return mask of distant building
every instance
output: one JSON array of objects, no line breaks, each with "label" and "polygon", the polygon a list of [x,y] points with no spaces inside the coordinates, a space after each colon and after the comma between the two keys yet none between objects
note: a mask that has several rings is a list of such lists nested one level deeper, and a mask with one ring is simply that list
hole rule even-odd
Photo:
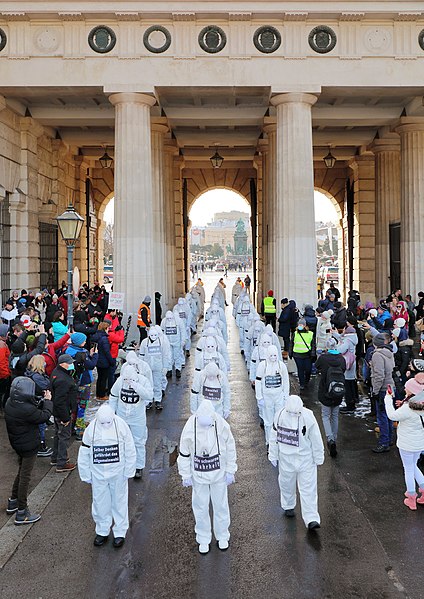
[{"label": "distant building", "polygon": [[[250,214],[238,211],[223,212],[215,213],[212,221],[205,226],[200,227],[196,226],[192,226],[190,232],[190,244],[204,246],[218,244],[224,249],[225,255],[234,253],[234,235],[239,221],[241,221],[245,229],[247,250],[252,247],[252,236],[250,218]],[[228,252],[229,248],[231,248],[231,252]]]}]

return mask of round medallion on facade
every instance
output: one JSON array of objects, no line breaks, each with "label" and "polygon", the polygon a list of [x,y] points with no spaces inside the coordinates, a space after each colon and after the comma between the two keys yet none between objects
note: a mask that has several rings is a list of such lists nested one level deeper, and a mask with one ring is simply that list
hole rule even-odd
[{"label": "round medallion on facade", "polygon": [[327,53],[334,49],[337,42],[337,37],[334,31],[329,27],[324,25],[320,25],[311,30],[308,39],[309,44],[312,50],[318,53],[323,54]]},{"label": "round medallion on facade", "polygon": [[254,34],[253,41],[255,46],[260,52],[265,53],[273,53],[280,47],[281,43],[281,35],[279,31],[275,28],[271,26],[262,26],[256,30]]},{"label": "round medallion on facade", "polygon": [[[418,42],[421,49],[424,51],[424,28],[419,34],[418,38]],[[1,42],[0,44],[0,50],[1,48]]]},{"label": "round medallion on facade", "polygon": [[390,44],[391,40],[391,34],[387,29],[383,28],[375,27],[377,28],[371,28],[366,31],[364,39],[364,43],[366,47],[370,52],[377,53],[387,50]]},{"label": "round medallion on facade", "polygon": [[224,31],[220,27],[212,25],[213,26],[208,26],[202,29],[198,37],[198,41],[200,46],[205,52],[210,53],[218,53],[225,47],[227,39]]},{"label": "round medallion on facade", "polygon": [[7,43],[7,38],[6,34],[4,30],[0,28],[0,51],[2,51],[5,47]]},{"label": "round medallion on facade", "polygon": [[55,51],[58,47],[60,42],[60,34],[58,30],[54,28],[41,28],[36,31],[34,40],[37,47],[42,53],[51,53]]},{"label": "round medallion on facade", "polygon": [[93,28],[90,32],[88,38],[88,42],[90,46],[95,52],[100,53],[107,53],[111,51],[114,47],[116,43],[116,36],[114,32],[110,27],[103,25]]},{"label": "round medallion on facade", "polygon": [[170,47],[171,43],[171,35],[169,31],[164,27],[159,25],[155,25],[148,28],[145,32],[143,36],[143,43],[147,50],[153,53],[163,53]]}]

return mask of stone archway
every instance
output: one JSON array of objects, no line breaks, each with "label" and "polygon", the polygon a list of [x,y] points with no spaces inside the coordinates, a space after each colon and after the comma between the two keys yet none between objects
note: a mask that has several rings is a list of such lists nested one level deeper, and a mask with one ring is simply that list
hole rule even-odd
[{"label": "stone archway", "polygon": [[113,196],[114,198],[114,172],[112,168],[105,169],[101,168],[94,168],[90,170],[91,192],[91,198],[93,202],[96,221],[94,234],[95,238],[92,245],[95,246],[97,270],[97,278],[102,284],[103,280],[103,265],[104,235],[106,223],[103,219],[105,208]]}]

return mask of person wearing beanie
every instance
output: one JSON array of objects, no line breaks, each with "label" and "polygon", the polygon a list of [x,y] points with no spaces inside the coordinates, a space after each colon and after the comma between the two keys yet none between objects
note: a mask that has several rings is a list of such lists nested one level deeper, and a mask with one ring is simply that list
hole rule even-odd
[{"label": "person wearing beanie", "polygon": [[140,344],[147,336],[147,330],[151,324],[151,314],[150,310],[151,298],[149,295],[146,295],[143,300],[139,307],[137,317],[137,326],[139,330],[140,336]]},{"label": "person wearing beanie", "polygon": [[[400,375],[400,382],[403,386],[407,379],[407,372],[409,368],[410,361],[414,358],[413,350],[414,340],[410,339],[406,327],[406,321],[403,317],[395,319],[395,327],[392,332],[392,337],[396,344],[397,350],[394,355],[396,370]],[[396,378],[399,378],[398,374]]]},{"label": "person wearing beanie", "polygon": [[312,359],[315,355],[315,341],[313,332],[309,330],[304,319],[300,319],[291,339],[291,345],[289,355],[290,358],[294,358],[297,368],[300,387],[301,392],[309,384],[312,368]]},{"label": "person wearing beanie", "polygon": [[328,337],[326,344],[326,352],[320,354],[316,362],[317,371],[321,373],[320,381],[318,391],[318,399],[321,404],[321,412],[324,429],[327,440],[327,446],[331,457],[337,457],[337,444],[339,412],[339,407],[345,395],[345,381],[346,361],[337,348],[337,340],[333,337]]},{"label": "person wearing beanie", "polygon": [[286,517],[294,517],[296,504],[296,485],[300,494],[302,519],[309,530],[320,528],[320,517],[318,511],[317,472],[317,466],[324,463],[324,448],[318,424],[312,411],[304,407],[301,398],[292,394],[287,400],[284,408],[276,414],[270,434],[270,438],[268,459],[274,467],[278,467],[281,506]]},{"label": "person wearing beanie", "polygon": [[84,333],[76,332],[71,335],[71,344],[66,348],[64,353],[69,355],[74,359],[75,379],[78,386],[77,401],[77,409],[72,418],[74,431],[78,441],[81,441],[85,428],[85,412],[90,398],[91,384],[93,381],[93,369],[97,366],[98,356],[98,351],[95,345],[88,351],[85,347],[87,341],[87,337]]},{"label": "person wearing beanie", "polygon": [[278,321],[279,321],[278,336],[283,339],[284,358],[287,359],[288,354],[290,347],[290,337],[296,328],[299,317],[298,311],[294,300],[288,300],[288,298],[283,298],[281,302],[281,312]]},{"label": "person wearing beanie", "polygon": [[265,318],[265,324],[271,324],[274,332],[276,328],[276,314],[277,310],[276,303],[276,299],[274,296],[273,290],[269,290],[267,296],[263,299],[261,307],[261,313]]},{"label": "person wearing beanie", "polygon": [[389,451],[392,439],[393,429],[392,424],[387,415],[385,408],[384,400],[388,386],[393,387],[394,383],[392,374],[395,365],[392,346],[390,344],[390,336],[385,333],[379,333],[373,337],[373,344],[375,349],[370,362],[371,372],[372,393],[375,399],[377,421],[379,428],[379,441],[377,445],[373,450],[374,453],[383,453]]},{"label": "person wearing beanie", "polygon": [[78,387],[72,375],[75,369],[74,360],[69,354],[61,354],[58,359],[58,365],[53,371],[50,379],[51,383],[55,432],[51,465],[56,465],[56,472],[65,472],[74,470],[76,465],[68,462],[68,448],[70,443],[72,427],[72,414],[77,410],[77,403]]},{"label": "person wearing beanie", "polygon": [[[389,389],[385,395],[384,401],[387,415],[390,420],[398,422],[397,433],[397,445],[403,465],[406,488],[404,503],[411,510],[417,510],[417,503],[424,505],[424,475],[418,467],[417,462],[424,449],[424,386],[412,379],[405,384],[406,399],[398,409],[394,409],[393,402],[393,396]],[[418,484],[420,496],[417,499],[416,484]]]}]

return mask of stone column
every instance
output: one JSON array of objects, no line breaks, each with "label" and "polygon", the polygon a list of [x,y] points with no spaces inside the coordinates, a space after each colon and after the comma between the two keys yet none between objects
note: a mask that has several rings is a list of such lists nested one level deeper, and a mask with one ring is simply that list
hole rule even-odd
[{"label": "stone column", "polygon": [[272,252],[274,289],[278,303],[283,296],[296,301],[301,310],[305,304],[316,302],[316,247],[314,205],[314,182],[311,107],[317,100],[316,96],[304,93],[279,94],[270,100],[277,108],[277,148],[276,155],[277,165],[276,174],[275,209],[270,219],[273,224],[273,247]]},{"label": "stone column", "polygon": [[404,295],[410,293],[415,302],[417,293],[423,290],[424,270],[424,140],[424,118],[410,117],[402,117],[397,131],[400,135],[401,141],[401,284]]},{"label": "stone column", "polygon": [[166,213],[165,206],[165,192],[164,188],[165,184],[164,157],[164,135],[169,130],[167,126],[160,124],[152,123],[151,128],[152,158],[152,183],[153,221],[154,273],[155,291],[159,291],[162,295],[163,302],[166,306],[169,301],[168,283],[167,272],[169,266],[166,255],[165,226]]},{"label": "stone column", "polygon": [[174,141],[170,140],[165,145],[165,209],[166,213],[165,222],[165,236],[168,284],[168,294],[167,307],[171,309],[177,298],[176,291],[176,232],[174,186],[174,158],[178,153],[178,149]]},{"label": "stone column", "polygon": [[353,265],[353,289],[359,291],[363,302],[376,300],[376,289],[375,280],[376,276],[375,251],[375,161],[372,152],[365,152],[353,159],[349,165],[353,172],[354,190]]},{"label": "stone column", "polygon": [[276,180],[277,174],[277,124],[269,124],[264,127],[265,134],[267,134],[268,144],[265,161],[265,195],[266,211],[265,230],[267,237],[267,247],[266,284],[264,290],[265,295],[269,289],[275,290],[276,284],[276,274],[275,270],[276,266],[275,260],[276,242],[275,230],[276,226],[275,220],[276,202],[276,194],[277,184]]},{"label": "stone column", "polygon": [[152,172],[150,118],[150,107],[156,103],[153,97],[139,93],[116,93],[108,98],[115,107],[115,188],[114,217],[114,291],[125,293],[125,312],[133,315],[130,339],[134,338],[137,312],[140,302],[146,294],[152,296],[152,308],[156,284],[153,255],[153,237]]},{"label": "stone column", "polygon": [[268,273],[268,257],[267,234],[268,217],[267,208],[267,187],[268,161],[268,140],[262,138],[259,142],[259,149],[262,159],[262,188],[260,213],[261,215],[259,227],[260,227],[260,248],[258,244],[258,252],[260,249],[260,255],[261,257],[258,263],[258,299],[260,300],[263,294],[269,289],[267,271]]},{"label": "stone column", "polygon": [[400,199],[401,193],[400,160],[400,141],[397,133],[388,138],[376,139],[371,148],[375,156],[375,244],[376,293],[377,299],[386,297],[391,290],[392,286],[390,282],[390,261],[389,224],[400,221]]}]

